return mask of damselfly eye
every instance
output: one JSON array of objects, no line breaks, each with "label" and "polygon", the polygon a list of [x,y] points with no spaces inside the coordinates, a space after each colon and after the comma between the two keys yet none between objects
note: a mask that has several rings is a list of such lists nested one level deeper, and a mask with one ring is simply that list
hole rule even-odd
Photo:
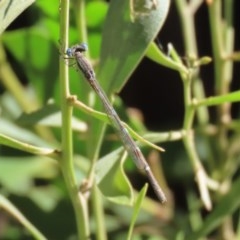
[{"label": "damselfly eye", "polygon": [[72,50],[73,49],[69,48],[66,50],[66,54],[70,57],[72,57]]},{"label": "damselfly eye", "polygon": [[88,45],[86,43],[82,43],[79,45],[79,49],[84,52],[88,50]]}]

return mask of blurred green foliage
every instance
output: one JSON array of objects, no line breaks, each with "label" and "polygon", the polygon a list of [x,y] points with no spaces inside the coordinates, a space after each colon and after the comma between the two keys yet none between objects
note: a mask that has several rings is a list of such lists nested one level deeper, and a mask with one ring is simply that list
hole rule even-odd
[{"label": "blurred green foliage", "polygon": [[[71,1],[70,10],[69,41],[71,45],[83,41],[88,42],[89,50],[87,54],[96,70],[99,81],[111,99],[115,93],[121,90],[144,56],[163,66],[178,72],[183,84],[184,106],[185,114],[182,128],[173,132],[171,128],[167,133],[148,132],[139,118],[134,115],[127,115],[121,100],[115,96],[115,106],[129,125],[135,130],[130,133],[143,145],[148,144],[139,137],[142,136],[151,143],[160,143],[167,142],[167,152],[163,157],[165,173],[159,161],[159,154],[148,148],[148,158],[152,163],[154,172],[168,194],[168,204],[162,207],[157,201],[145,196],[146,192],[146,184],[138,194],[133,188],[124,171],[124,166],[129,170],[134,171],[134,165],[129,161],[124,165],[125,156],[113,130],[105,128],[108,120],[102,111],[101,103],[92,93],[84,80],[75,70],[69,70],[70,95],[77,95],[83,105],[75,109],[72,117],[74,174],[83,197],[86,190],[84,184],[92,169],[97,186],[90,189],[91,196],[87,201],[88,216],[91,239],[198,239],[239,239],[239,176],[238,172],[239,160],[239,120],[231,117],[231,103],[240,101],[240,92],[231,92],[231,83],[233,79],[233,62],[239,58],[238,52],[234,52],[233,15],[234,1],[227,0],[223,1],[176,0],[172,2],[177,8],[182,28],[184,46],[187,60],[184,62],[172,45],[168,45],[169,54],[164,54],[153,41],[163,24],[168,11],[169,1],[159,0],[140,1],[136,0],[112,1]],[[59,29],[59,18],[62,10],[59,1],[38,0],[1,35],[0,56],[1,106],[0,131],[0,182],[1,186],[0,199],[1,210],[0,215],[1,224],[0,239],[32,239],[32,235],[37,239],[77,239],[76,216],[76,209],[73,209],[68,187],[61,174],[62,156],[60,152],[63,146],[61,135],[62,128],[61,109],[64,100],[60,93],[59,59],[64,62],[63,52]],[[198,56],[195,28],[192,24],[197,11],[203,4],[207,4],[213,51],[213,56]],[[202,66],[209,63],[213,58],[215,92],[213,97],[206,97],[200,73]],[[8,6],[8,14],[12,14],[9,23],[20,14],[15,8],[18,4],[9,0],[0,5],[0,16],[4,16],[4,8]],[[210,119],[208,106],[215,106],[218,120],[212,124]],[[180,182],[181,190],[172,187],[173,195],[168,185]],[[103,215],[103,226],[98,225],[99,210]],[[100,160],[96,163],[92,160],[97,156]],[[100,154],[97,150],[101,146]]]}]

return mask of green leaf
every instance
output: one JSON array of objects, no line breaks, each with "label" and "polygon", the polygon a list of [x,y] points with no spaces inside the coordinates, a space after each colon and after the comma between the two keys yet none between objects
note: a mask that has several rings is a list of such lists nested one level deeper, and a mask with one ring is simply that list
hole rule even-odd
[{"label": "green leaf", "polygon": [[[103,32],[102,47],[98,77],[104,89],[107,93],[111,93],[114,91],[120,91],[129,77],[137,66],[144,55],[150,42],[155,38],[162,26],[167,15],[169,7],[169,0],[156,0],[156,8],[152,7],[153,0],[147,0],[143,1],[135,0],[125,0],[120,1],[111,1]],[[134,6],[139,3],[137,10],[134,7],[134,12],[130,12],[130,2]],[[147,11],[145,11],[145,6],[147,7]],[[131,18],[132,15],[135,18]]]},{"label": "green leaf", "polygon": [[62,193],[59,188],[53,185],[46,185],[48,186],[43,186],[30,189],[32,190],[28,193],[28,197],[36,204],[42,209],[47,212],[53,211],[53,210],[61,199],[62,197]]},{"label": "green leaf", "polygon": [[45,15],[46,15],[52,18],[58,19],[59,17],[59,11],[56,11],[56,6],[58,6],[59,2],[59,0],[50,0],[52,1],[46,0],[42,0],[40,1],[36,1],[36,6],[38,6],[44,14]]},{"label": "green leaf", "polygon": [[57,67],[59,54],[57,49],[53,42],[50,29],[44,28],[41,22],[40,24],[30,28],[22,29],[5,33],[3,36],[3,40],[4,44],[8,49],[11,53],[21,65],[25,74],[27,75],[28,79],[33,85],[35,90],[42,101],[45,102],[54,95],[54,89],[58,83],[57,81],[58,75],[58,69]]},{"label": "green leaf", "polygon": [[[24,126],[33,126],[38,124],[39,125],[53,127],[62,127],[61,114],[59,107],[53,104],[49,104],[38,110],[30,113],[23,113],[18,119],[18,124],[20,124]],[[71,119],[72,123],[72,128],[76,131],[85,132],[87,129],[87,124],[83,122],[73,116]]]},{"label": "green leaf", "polygon": [[[91,1],[93,2],[89,2],[86,7],[86,14],[87,26],[90,28],[100,28],[102,25],[104,21],[108,6],[108,5],[106,2],[102,1]],[[97,8],[97,12],[96,10]]]},{"label": "green leaf", "polygon": [[46,240],[47,239],[32,223],[14,206],[7,198],[2,195],[0,195],[0,207],[5,210],[10,214],[16,218],[33,236],[34,239],[42,240]]},{"label": "green leaf", "polygon": [[0,28],[0,34],[14,21],[22,12],[32,4],[35,0],[4,0],[0,1],[0,23],[1,21]]},{"label": "green leaf", "polygon": [[162,52],[156,44],[152,42],[149,46],[146,53],[147,57],[148,57],[155,62],[167,67],[181,72],[185,72],[187,71],[185,66],[184,65],[179,63],[175,61],[171,58]]},{"label": "green leaf", "polygon": [[240,178],[238,178],[233,184],[231,188],[229,193],[222,198],[218,203],[215,208],[208,216],[204,221],[204,222],[200,229],[199,229],[191,235],[187,237],[189,238],[188,239],[196,240],[206,236],[208,234],[215,229],[224,221],[226,217],[230,216],[233,212],[239,208],[240,204]]},{"label": "green leaf", "polygon": [[148,184],[145,184],[141,191],[139,193],[134,205],[133,215],[132,215],[130,227],[128,233],[128,238],[126,239],[131,240],[132,238],[134,225],[137,219],[137,217],[141,208],[141,205],[144,198],[146,194],[148,186]]},{"label": "green leaf", "polygon": [[132,205],[133,201],[133,191],[128,179],[124,172],[123,167],[123,158],[120,159],[122,151],[122,148],[107,155],[98,161],[95,167],[96,181],[100,190],[105,197],[109,200],[118,204]]},{"label": "green leaf", "polygon": [[51,179],[55,177],[58,172],[57,166],[54,161],[45,160],[40,157],[24,157],[20,158],[10,157],[0,157],[0,181],[2,186],[10,192],[20,195],[28,195],[33,186],[33,178]]},{"label": "green leaf", "polygon": [[53,144],[43,140],[42,138],[31,131],[23,128],[21,128],[15,124],[2,118],[1,120],[0,118],[0,134],[3,135],[7,136],[10,138],[30,144],[34,144],[34,146],[46,147],[53,146]]}]

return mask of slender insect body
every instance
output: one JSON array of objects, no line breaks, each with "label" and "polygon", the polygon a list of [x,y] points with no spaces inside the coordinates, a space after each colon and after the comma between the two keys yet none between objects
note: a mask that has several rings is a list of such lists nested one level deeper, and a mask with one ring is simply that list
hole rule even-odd
[{"label": "slender insect body", "polygon": [[136,148],[134,150],[134,156],[137,158],[142,160],[140,161],[138,161],[138,168],[141,169],[145,170],[147,165],[147,167],[149,167],[142,153],[138,147],[136,145]]},{"label": "slender insect body", "polygon": [[158,183],[155,178],[149,166],[147,165],[146,164],[145,169],[144,169],[146,173],[149,180],[154,191],[158,198],[161,202],[162,203],[163,203],[167,202],[166,196],[165,195],[161,188],[160,188]]},{"label": "slender insect body", "polygon": [[86,78],[87,80],[94,79],[95,77],[94,71],[93,70],[90,64],[86,58],[85,59],[81,52],[75,52],[74,55],[77,60],[77,66],[79,67]]},{"label": "slender insect body", "polygon": [[87,45],[85,44],[74,45],[72,48],[67,49],[66,54],[70,57],[74,57],[77,63],[78,67],[81,71],[90,85],[99,97],[101,100],[105,110],[111,122],[119,136],[125,148],[126,149],[138,168],[144,170],[155,192],[161,203],[165,203],[167,201],[165,196],[162,190],[158,184],[154,176],[151,171],[151,170],[142,153],[138,147],[135,142],[131,137],[127,130],[122,123],[118,115],[112,106],[105,93],[99,84],[96,78],[95,79],[95,74],[93,69],[91,65],[85,57],[84,58],[83,52],[87,50]]}]

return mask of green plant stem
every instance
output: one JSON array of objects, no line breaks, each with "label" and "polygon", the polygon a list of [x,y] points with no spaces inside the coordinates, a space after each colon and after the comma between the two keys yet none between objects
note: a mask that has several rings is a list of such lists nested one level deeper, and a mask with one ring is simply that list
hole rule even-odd
[{"label": "green plant stem", "polygon": [[[90,160],[91,158],[91,164],[87,178],[89,183],[89,184],[93,186],[92,191],[93,209],[96,221],[97,234],[97,238],[102,240],[107,238],[106,237],[106,228],[104,225],[105,220],[104,222],[103,206],[101,200],[101,195],[100,195],[96,185],[95,186],[95,181],[94,177],[95,173],[94,170],[95,164],[99,157],[99,154],[102,143],[105,130],[106,126],[106,123],[102,128],[100,134],[99,132],[99,137],[98,141],[94,147],[93,145],[91,136],[88,141],[88,146],[90,146],[89,157]],[[85,0],[77,0],[73,3],[75,3],[74,7],[76,23],[79,34],[79,36],[80,42],[84,42],[86,43],[88,42],[87,31],[85,11]],[[90,51],[86,51],[86,57],[90,59]],[[90,92],[87,88],[84,92]],[[91,132],[90,135],[95,134],[95,133]],[[92,150],[92,149],[94,148],[94,154]],[[94,124],[90,125],[94,126]]]},{"label": "green plant stem", "polygon": [[184,130],[189,131],[187,130],[191,130],[193,122],[194,115],[195,113],[195,109],[192,105],[191,90],[192,75],[191,70],[190,71],[186,78],[184,80],[183,78],[184,94],[184,98],[185,110],[185,114],[183,126]]},{"label": "green plant stem", "polygon": [[202,106],[213,106],[221,104],[228,102],[239,102],[240,100],[240,91],[236,91],[224,95],[211,97],[199,100],[198,100],[194,103],[193,103],[194,105],[199,107]]},{"label": "green plant stem", "polygon": [[192,130],[193,117],[194,117],[195,112],[195,108],[191,106],[191,76],[189,76],[189,79],[185,79],[184,82],[184,93],[185,111],[184,122],[183,127],[186,132],[186,134],[183,138],[183,142],[194,170],[196,177],[196,181],[197,181],[201,197],[202,200],[206,208],[206,209],[210,210],[212,207],[207,185],[207,177],[205,173],[204,169],[198,156],[194,140],[194,134]]},{"label": "green plant stem", "polygon": [[[89,226],[88,211],[87,200],[83,194],[79,192],[77,183],[76,178],[74,172],[73,153],[72,134],[71,122],[72,112],[72,106],[68,102],[68,98],[70,95],[68,73],[68,67],[60,55],[60,82],[61,90],[62,124],[62,158],[60,163],[62,172],[64,177],[65,181],[73,206],[77,223],[78,237],[79,240],[85,240],[89,238],[90,232]],[[61,0],[60,7],[61,10],[60,15],[60,41],[62,45],[62,49],[65,51],[68,44],[68,33],[69,11],[69,0]]]},{"label": "green plant stem", "polygon": [[189,2],[189,7],[191,10],[192,14],[196,14],[195,13],[203,2],[205,1],[203,0],[193,0]]},{"label": "green plant stem", "polygon": [[[216,162],[214,158],[214,154],[211,147],[211,140],[207,134],[204,134],[202,135],[204,139],[205,147],[208,157],[208,162],[207,160],[208,168],[210,173],[216,169],[216,165],[215,167]],[[199,127],[203,129],[207,129],[210,119],[209,113],[207,108],[204,104],[203,107],[197,107],[196,115],[199,125]],[[203,83],[199,78],[193,85],[193,87],[194,97],[198,99],[205,100],[206,98]],[[192,103],[195,104],[195,99],[193,99]]]},{"label": "green plant stem", "polygon": [[[77,30],[78,28],[79,38],[80,42],[88,43],[87,27],[86,23],[85,8],[86,10],[85,4],[86,6],[85,0],[78,0],[74,1],[74,9],[76,22]],[[86,51],[85,54],[88,59],[90,56],[90,51]]]},{"label": "green plant stem", "polygon": [[[230,0],[228,1],[224,0],[224,18],[225,16],[224,23],[224,37],[223,35],[224,41],[224,65],[223,74],[224,74],[223,78],[223,82],[225,94],[228,94],[230,91],[233,73],[233,62],[231,59],[227,59],[226,56],[230,55],[233,53],[234,49],[234,38],[233,17],[234,1]],[[226,118],[227,122],[227,123],[231,122],[231,102],[225,102],[223,106],[224,115],[224,121]],[[227,161],[224,161],[223,172],[224,170],[226,165],[231,165],[233,160],[232,155],[231,148],[232,150],[231,143],[233,144],[233,141],[226,141],[229,147],[227,147]],[[225,125],[224,127],[226,130],[226,139],[228,136],[228,128],[227,130]],[[231,139],[235,139],[233,135]],[[231,171],[229,173],[231,176]]]},{"label": "green plant stem", "polygon": [[37,229],[35,227],[12,203],[6,198],[4,196],[0,195],[0,205],[1,209],[4,209],[18,220],[32,235],[35,238],[33,239],[42,240],[46,240],[47,238]]},{"label": "green plant stem", "polygon": [[[192,84],[196,81],[199,70],[198,68],[188,68],[188,74],[179,73],[183,81],[184,99],[185,113],[184,117],[183,128],[187,134],[183,136],[183,141],[185,148],[190,160],[194,170],[200,193],[202,201],[207,209],[211,209],[212,206],[208,190],[207,183],[207,176],[202,165],[197,153],[194,138],[194,134],[192,128],[194,118],[196,109],[192,104]],[[196,44],[195,32],[194,27],[194,14],[196,9],[191,8],[189,4],[184,0],[177,0],[176,2],[180,16],[182,26],[184,42],[185,43],[186,55],[191,58],[196,59],[198,55]],[[177,58],[178,62],[180,60]]]},{"label": "green plant stem", "polygon": [[[217,95],[227,95],[230,91],[230,86],[232,81],[233,71],[233,61],[226,57],[232,54],[234,45],[233,14],[233,2],[232,0],[221,2],[223,1],[216,0],[211,3],[208,8],[209,12],[210,25],[210,29],[212,40],[213,55],[214,61],[215,85],[215,91]],[[231,121],[231,103],[227,101],[217,107],[218,131],[218,135],[217,135],[219,150],[219,155],[221,171],[218,175],[223,178],[225,182],[230,182],[232,177],[232,169],[236,167],[232,153],[233,145],[234,141],[229,141],[229,132],[227,126]],[[221,227],[222,238],[228,239],[232,239],[232,237],[226,236],[226,229],[228,229],[228,233],[234,235],[233,230],[228,227],[232,225],[232,219],[228,216],[223,223]],[[230,138],[234,140],[235,135]]]},{"label": "green plant stem", "polygon": [[[198,56],[196,37],[194,23],[194,15],[198,8],[202,3],[204,1],[200,0],[190,1],[189,5],[185,0],[177,0],[177,5],[182,25],[183,33],[183,37],[187,56],[192,57],[196,59]],[[197,86],[202,85],[198,76],[199,71],[199,67],[195,67],[194,69],[194,73],[192,81],[193,87],[193,92],[197,95],[202,98],[204,98],[203,91],[201,92]],[[206,108],[201,108],[201,115],[199,112],[198,117],[200,124],[206,124],[209,117],[208,116],[208,112]],[[203,115],[204,117],[205,122],[200,121],[203,120]]]},{"label": "green plant stem", "polygon": [[[86,6],[85,0],[76,0],[75,3],[75,16],[77,27],[79,34],[79,40],[82,42],[87,42],[87,30],[86,23],[85,8],[85,4]],[[88,52],[84,53],[87,54],[88,54]]]},{"label": "green plant stem", "polygon": [[[224,13],[225,19],[224,38],[224,64],[225,66],[223,79],[224,83],[223,83],[225,91],[225,93],[228,93],[230,89],[230,85],[232,81],[233,71],[233,61],[231,60],[227,60],[226,56],[230,55],[233,53],[234,45],[234,37],[233,18],[233,14],[234,4],[233,0],[227,0],[229,1],[224,0]],[[230,109],[226,109],[228,110],[228,114],[230,115]]]},{"label": "green plant stem", "polygon": [[96,220],[95,218],[97,228],[96,235],[97,239],[99,240],[103,240],[107,239],[107,237],[105,227],[104,212],[103,208],[102,197],[100,192],[95,182],[93,183],[92,194],[92,198],[93,202],[92,204],[95,216],[96,216]]},{"label": "green plant stem", "polygon": [[[222,16],[222,4],[220,0],[216,0],[209,4],[208,10],[209,8],[210,29],[212,44],[214,64],[215,82],[215,91],[216,95],[221,95],[225,94],[229,92],[229,79],[226,78],[226,63],[224,59],[225,52],[224,45],[224,30],[223,32],[224,27],[221,20]],[[226,155],[226,151],[228,147],[227,134],[227,130],[223,124],[230,121],[230,103],[226,103],[218,106],[217,111],[218,116],[217,116],[219,128],[218,138],[219,148],[219,156],[222,163],[224,162],[227,157]]]},{"label": "green plant stem", "polygon": [[193,14],[190,7],[189,6],[185,0],[176,0],[176,2],[180,16],[181,26],[182,24],[183,37],[185,45],[185,47],[188,57],[191,57],[196,58],[197,56],[197,51],[195,34],[194,27],[194,21]]},{"label": "green plant stem", "polygon": [[99,137],[94,149],[94,153],[92,158],[90,172],[89,170],[88,177],[89,181],[93,183],[92,193],[93,209],[93,213],[95,217],[96,221],[96,229],[97,234],[96,236],[98,240],[103,240],[107,239],[106,235],[106,229],[104,217],[104,207],[102,201],[102,196],[99,191],[96,184],[95,177],[95,166],[96,162],[98,159],[101,146],[103,141],[103,137],[106,129],[106,124],[103,124],[103,125],[98,136]]},{"label": "green plant stem", "polygon": [[[95,164],[99,157],[99,154],[100,150],[103,140],[104,133],[106,128],[106,124],[104,124],[101,129],[98,136],[99,136],[97,143],[91,139],[93,138],[91,136],[88,141],[88,145],[90,148],[89,155],[88,153],[90,160],[91,158],[91,166],[89,170],[88,177],[87,177],[89,182],[93,184],[92,194],[93,208],[94,213],[96,221],[97,235],[97,239],[101,240],[106,239],[106,230],[103,211],[103,207],[101,199],[102,196],[99,193],[99,191],[96,186],[94,177],[95,173],[94,171],[95,167]],[[78,29],[80,42],[84,42],[86,43],[88,42],[86,21],[85,10],[85,0],[79,0],[75,1],[75,8],[76,24]],[[90,59],[91,59],[90,55],[90,51],[86,51],[86,57]],[[92,128],[90,134],[88,135],[92,136],[96,134],[92,131],[96,130]],[[85,92],[89,92],[88,88]],[[94,147],[94,153],[92,150]],[[94,124],[90,125],[94,126]]]},{"label": "green plant stem", "polygon": [[[197,110],[197,117],[199,124],[199,125],[204,126],[209,123],[209,116],[208,111],[205,105],[201,105],[205,107],[198,107]],[[193,90],[195,97],[196,98],[201,100],[205,100],[206,98],[204,90],[203,82],[198,79],[193,86],[194,89]],[[194,98],[193,103],[194,105],[195,103],[194,104],[195,99]],[[198,99],[196,102],[199,103]],[[199,104],[198,106],[200,106]]]},{"label": "green plant stem", "polygon": [[222,75],[224,51],[223,42],[223,34],[222,29],[223,31],[223,26],[221,20],[222,9],[221,6],[221,1],[219,0],[214,0],[216,1],[212,1],[212,3],[208,5],[210,24],[210,28],[213,52],[214,65],[215,81],[215,91],[217,95],[220,95],[224,93],[223,82],[224,80]]},{"label": "green plant stem", "polygon": [[47,156],[55,159],[59,159],[59,151],[58,151],[54,149],[39,147],[31,145],[27,143],[22,142],[7,136],[3,134],[0,134],[0,144],[1,144],[23,151],[37,155],[43,156]]}]

